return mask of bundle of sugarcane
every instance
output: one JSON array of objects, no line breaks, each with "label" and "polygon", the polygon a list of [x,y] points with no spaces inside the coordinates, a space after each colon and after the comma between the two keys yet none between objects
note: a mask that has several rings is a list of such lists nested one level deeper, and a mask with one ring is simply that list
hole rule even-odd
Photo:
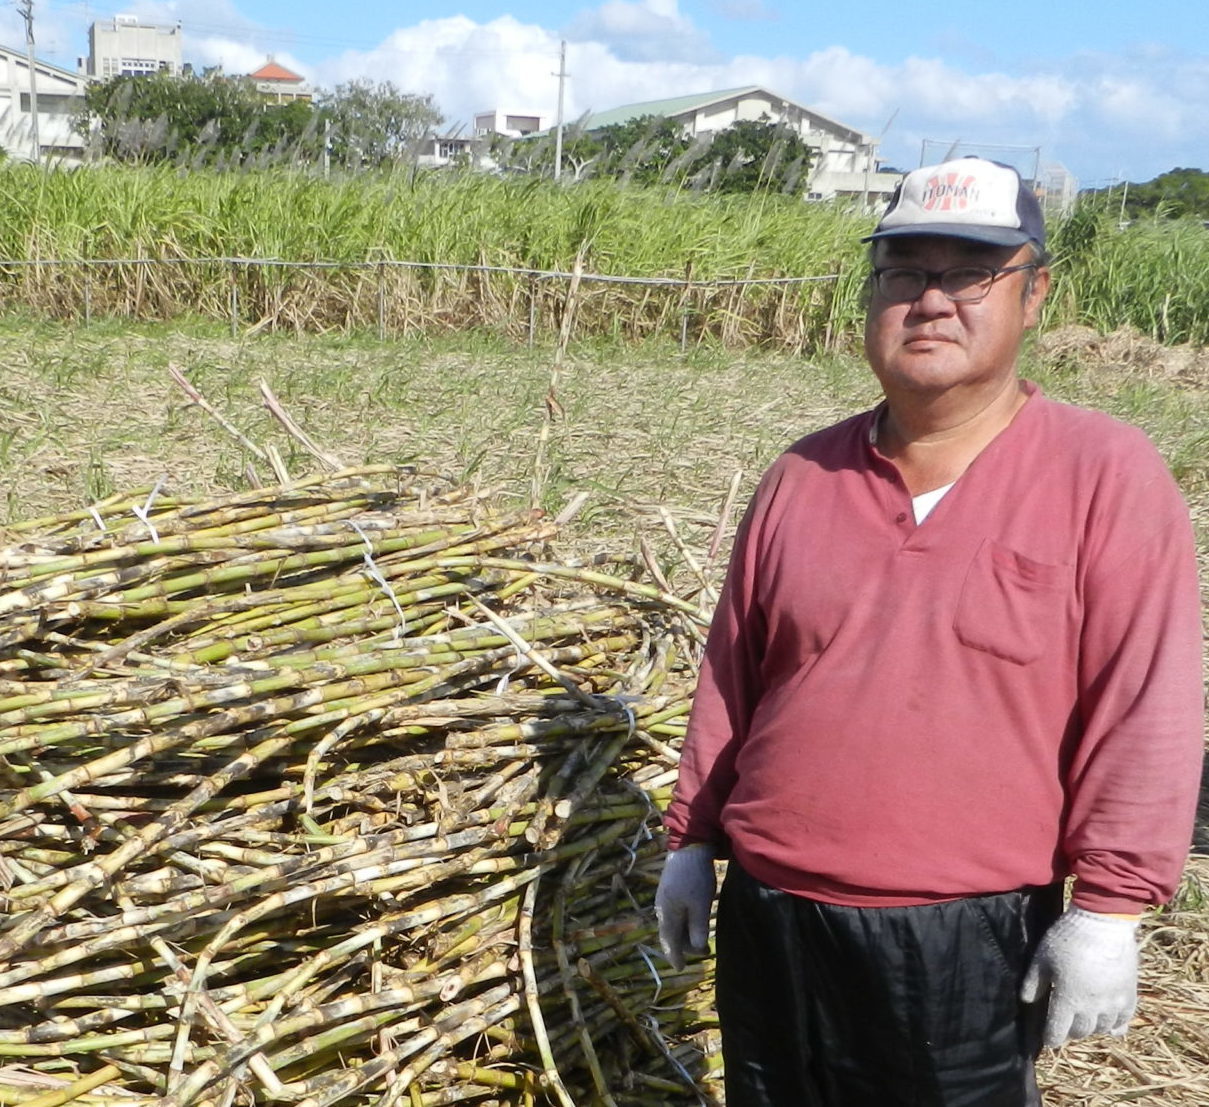
[{"label": "bundle of sugarcane", "polygon": [[12,529],[0,557],[0,862],[5,912],[0,934],[0,1102],[159,1102],[175,1107],[206,1104],[695,1103],[709,1100],[708,963],[675,973],[652,954],[659,811],[670,791],[701,627],[696,609],[613,560],[559,561],[548,553],[553,526],[535,513],[492,516],[468,492],[414,472],[379,466],[203,502],[143,492]]}]

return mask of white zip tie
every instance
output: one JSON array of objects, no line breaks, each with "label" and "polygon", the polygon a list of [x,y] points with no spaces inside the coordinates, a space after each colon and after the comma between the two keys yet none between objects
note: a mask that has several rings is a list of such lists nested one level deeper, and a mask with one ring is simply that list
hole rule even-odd
[{"label": "white zip tie", "polygon": [[511,676],[515,673],[522,667],[524,660],[523,656],[518,649],[514,649],[514,654],[515,662],[512,667],[505,671],[500,678],[495,687],[495,694],[501,696],[505,695],[509,687]]},{"label": "white zip tie", "polygon": [[677,1072],[696,1096],[698,1104],[707,1107],[707,1101],[702,1095],[695,1080],[681,1062],[676,1058],[659,1028],[658,1020],[648,1013],[639,1018],[648,1028],[656,1045],[666,1060]]},{"label": "white zip tie", "polygon": [[658,1002],[662,992],[662,978],[650,956],[647,947],[639,942],[635,948],[645,963],[655,983],[655,992],[651,1001],[652,1006]]},{"label": "white zip tie", "polygon": [[407,621],[404,612],[390,583],[384,576],[372,557],[373,549],[371,542],[365,533],[355,521],[348,520],[349,524],[360,537],[366,546],[366,550],[363,555],[363,559],[366,570],[371,579],[376,582],[390,600],[396,611],[399,621],[399,626],[391,633],[396,642],[407,630]]},{"label": "white zip tie", "polygon": [[153,542],[158,544],[160,540],[157,529],[148,517],[151,508],[167,475],[161,475],[149,494],[145,503],[141,508],[136,505],[131,508],[133,512],[147,528],[151,535]]},{"label": "white zip tie", "polygon": [[640,842],[652,840],[653,836],[646,820],[657,813],[649,794],[642,788],[630,782],[626,782],[631,784],[632,789],[637,791],[646,806],[647,812],[637,830],[628,849],[636,857],[636,851]]}]

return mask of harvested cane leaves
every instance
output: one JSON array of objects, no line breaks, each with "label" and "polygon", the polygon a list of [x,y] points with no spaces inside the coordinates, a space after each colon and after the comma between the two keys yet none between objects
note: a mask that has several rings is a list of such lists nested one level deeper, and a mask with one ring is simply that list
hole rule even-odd
[{"label": "harvested cane leaves", "polygon": [[631,563],[560,561],[549,548],[554,527],[537,513],[491,515],[474,496],[426,473],[376,466],[203,502],[138,491],[71,514],[12,527],[0,555],[0,1055],[0,1102],[208,1104],[710,1103],[710,976],[705,963],[672,973],[653,953],[658,813],[669,797],[703,625],[693,606],[647,582]]}]

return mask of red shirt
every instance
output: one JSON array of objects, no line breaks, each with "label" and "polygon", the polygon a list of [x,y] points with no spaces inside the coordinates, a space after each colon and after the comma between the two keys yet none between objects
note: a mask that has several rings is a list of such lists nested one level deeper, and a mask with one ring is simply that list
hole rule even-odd
[{"label": "red shirt", "polygon": [[666,817],[671,847],[706,840],[729,848],[748,872],[768,885],[828,902],[864,906],[916,904],[1040,885],[1076,875],[1075,901],[1087,910],[1124,912],[1169,899],[1178,882],[1193,826],[1203,747],[1200,607],[1194,542],[1187,509],[1159,455],[1141,432],[1101,414],[1051,402],[1030,385],[1031,397],[918,527],[899,470],[869,442],[876,412],[865,413],[796,442],[766,473],[743,520],[709,638],[674,799]]}]

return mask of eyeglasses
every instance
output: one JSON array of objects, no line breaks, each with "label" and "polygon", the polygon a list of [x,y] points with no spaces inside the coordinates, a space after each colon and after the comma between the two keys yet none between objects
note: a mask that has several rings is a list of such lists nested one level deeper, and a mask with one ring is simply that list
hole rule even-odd
[{"label": "eyeglasses", "polygon": [[955,303],[978,303],[989,294],[994,283],[1002,276],[1015,272],[1037,268],[1036,262],[997,268],[974,266],[961,266],[935,271],[906,267],[889,267],[872,270],[872,280],[880,295],[891,303],[913,302],[922,296],[929,286],[936,284],[947,299]]}]

